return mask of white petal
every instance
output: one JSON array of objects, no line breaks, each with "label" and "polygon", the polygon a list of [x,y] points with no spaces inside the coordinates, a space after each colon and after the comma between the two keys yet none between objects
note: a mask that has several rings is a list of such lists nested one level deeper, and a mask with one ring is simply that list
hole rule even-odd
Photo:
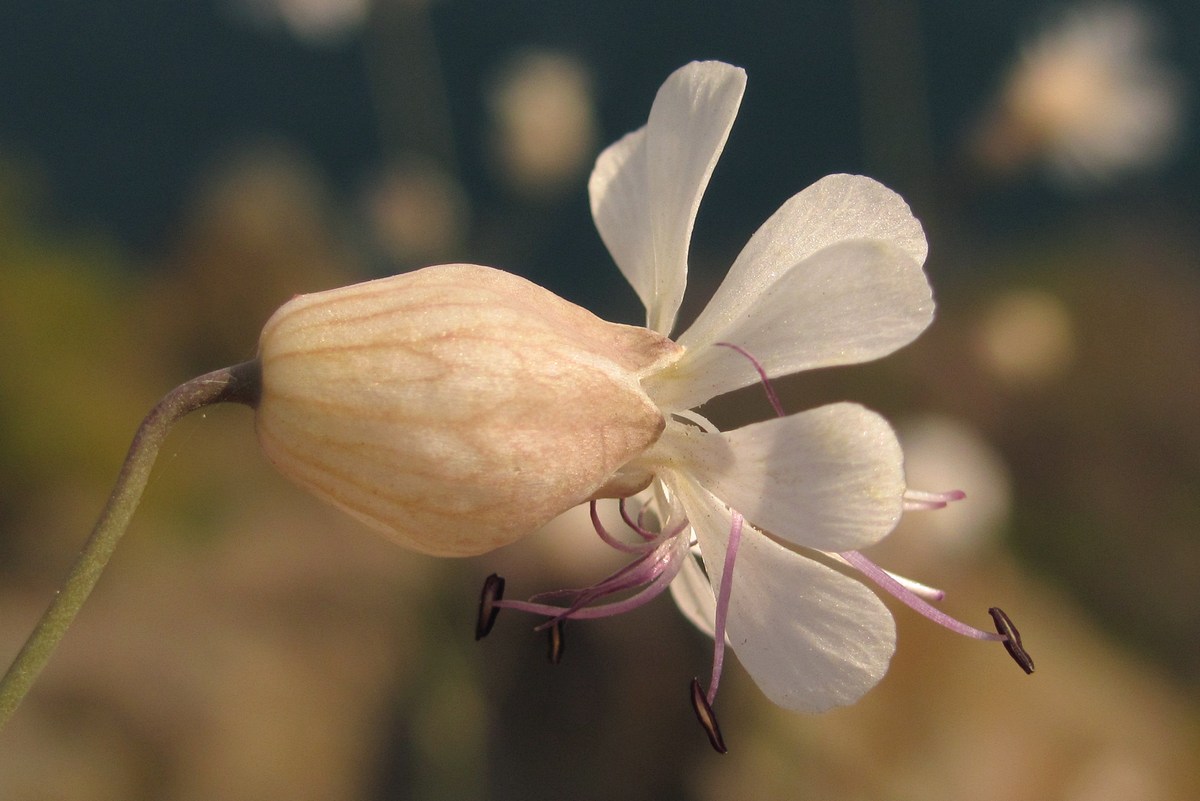
[{"label": "white petal", "polygon": [[901,517],[905,486],[901,448],[891,426],[879,415],[856,404],[838,403],[781,418],[772,419],[727,432],[712,434],[676,423],[669,424],[658,446],[663,448],[664,457],[759,528],[797,545],[824,551],[843,551],[867,547],[890,533]]},{"label": "white petal", "polygon": [[727,342],[739,346],[755,358],[771,378],[820,367],[864,362],[887,355],[916,338],[932,320],[934,306],[926,277],[911,252],[891,241],[858,239],[838,242],[807,256],[797,263],[777,265],[770,283],[750,285],[745,292],[719,292],[696,323],[679,338],[687,353],[669,369],[650,377],[644,385],[651,396],[666,410],[692,408],[713,397],[761,380],[752,362],[745,355],[714,343]]},{"label": "white petal", "polygon": [[743,249],[713,298],[714,309],[700,316],[692,329],[701,329],[711,316],[726,316],[754,303],[782,274],[815,253],[839,242],[857,239],[871,239],[891,242],[904,251],[920,266],[928,253],[923,229],[901,196],[874,180],[863,176],[839,174],[824,177],[788,200],[758,230]]},{"label": "white petal", "polygon": [[[866,586],[830,568],[788,550],[753,529],[745,529],[737,556],[727,626],[728,639],[739,659],[767,697],[781,707],[802,712],[820,712],[856,701],[883,678],[895,647],[895,624],[883,603]],[[683,477],[674,474],[672,484],[680,494],[696,528],[709,574],[719,584],[730,527],[730,513],[712,496]]]},{"label": "white petal", "polygon": [[682,614],[698,628],[710,637],[715,637],[715,615],[716,603],[713,590],[706,576],[695,559],[690,557],[672,582],[669,588],[674,599]]},{"label": "white petal", "polygon": [[738,110],[746,82],[744,70],[718,62],[694,62],[674,72],[658,91],[646,126],[626,136],[600,154],[588,185],[593,216],[600,234],[613,257],[647,309],[647,326],[660,333],[669,334],[682,299],[686,282],[688,248],[698,206]]}]

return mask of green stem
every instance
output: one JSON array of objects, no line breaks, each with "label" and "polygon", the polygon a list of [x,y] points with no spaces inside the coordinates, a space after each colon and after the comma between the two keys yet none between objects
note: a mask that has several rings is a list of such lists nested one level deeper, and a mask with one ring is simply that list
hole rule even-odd
[{"label": "green stem", "polygon": [[221,402],[235,402],[255,406],[260,392],[260,365],[256,360],[212,372],[186,382],[170,392],[149,412],[138,429],[109,499],[69,575],[0,682],[0,728],[5,724],[27,693],[92,590],[126,529],[143,493],[162,442],[174,423],[190,412]]}]

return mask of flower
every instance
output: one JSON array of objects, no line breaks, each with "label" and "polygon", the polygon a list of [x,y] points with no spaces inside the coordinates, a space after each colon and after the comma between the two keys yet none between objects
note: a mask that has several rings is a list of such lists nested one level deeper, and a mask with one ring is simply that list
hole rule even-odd
[{"label": "flower", "polygon": [[[692,702],[715,747],[724,750],[713,709],[727,641],[767,696],[785,708],[815,712],[854,702],[883,676],[896,643],[892,617],[877,595],[846,573],[852,567],[923,614],[969,636],[1002,641],[1032,670],[1007,617],[997,612],[999,635],[974,629],[939,612],[921,598],[938,592],[886,573],[858,552],[892,531],[904,509],[942,507],[962,494],[913,493],[905,484],[900,446],[883,417],[849,402],[784,416],[769,379],[806,369],[867,361],[887,354],[913,340],[933,318],[931,292],[921,267],[927,248],[921,227],[900,197],[868,177],[828,176],[786,202],[751,238],[706,309],[675,342],[670,337],[686,283],[688,244],[698,205],[740,105],[746,79],[741,69],[710,61],[690,64],[671,76],[658,93],[647,124],[601,153],[589,184],[594,219],[605,244],[647,308],[646,327],[611,324],[523,279],[483,265],[445,265],[293,299],[268,320],[260,340],[256,428],[265,453],[287,477],[409,547],[436,555],[473,555],[514,542],[571,507],[590,501],[595,530],[607,544],[633,557],[629,565],[591,587],[545,594],[527,601],[506,600],[497,576],[485,583],[477,636],[488,633],[501,607],[544,615],[559,657],[563,621],[613,615],[639,606],[670,588],[683,613],[714,637],[713,669],[707,692],[692,682]],[[723,434],[694,409],[714,396],[761,381],[780,416]],[[631,539],[614,536],[601,524],[596,503],[617,498]]]},{"label": "flower", "polygon": [[[676,341],[680,351],[645,372],[639,383],[665,421],[660,437],[621,467],[627,487],[652,483],[651,497],[636,517],[622,506],[632,543],[607,532],[592,507],[596,531],[607,543],[636,557],[630,565],[589,588],[544,594],[529,601],[504,600],[499,579],[485,584],[478,634],[487,633],[500,607],[541,614],[556,639],[565,620],[601,617],[633,609],[669,587],[685,615],[715,638],[713,673],[706,694],[693,680],[693,703],[717,750],[725,750],[712,711],[727,641],[765,694],[779,706],[811,713],[854,702],[881,679],[895,647],[894,623],[886,607],[871,590],[842,571],[850,564],[916,608],[961,632],[986,639],[1006,639],[948,619],[917,596],[937,592],[890,576],[857,552],[888,535],[906,508],[936,508],[962,495],[913,493],[905,486],[901,450],[892,429],[880,415],[848,402],[783,416],[768,380],[801,370],[875,360],[912,341],[931,322],[934,302],[922,268],[927,246],[921,227],[899,196],[869,178],[834,174],[788,200],[750,239],[704,311]],[[600,154],[589,184],[592,212],[602,239],[647,309],[647,328],[665,337],[672,331],[685,288],[689,240],[700,200],[741,103],[745,72],[724,63],[691,63],[671,75],[658,92],[645,127],[626,136]],[[713,397],[758,382],[764,383],[781,416],[724,433],[692,410]],[[632,597],[605,600],[635,588]]]},{"label": "flower", "polygon": [[[881,679],[895,647],[894,621],[873,592],[841,571],[852,567],[922,614],[964,635],[999,641],[1028,673],[1034,667],[1007,615],[992,608],[997,634],[971,628],[928,605],[939,592],[887,573],[857,551],[887,536],[905,508],[939,508],[962,493],[918,494],[905,485],[900,447],[888,422],[860,406],[844,402],[785,416],[769,379],[815,367],[861,362],[885,355],[913,340],[932,319],[933,303],[922,268],[927,246],[920,226],[900,197],[870,179],[843,175],[826,177],[786,202],[751,238],[703,313],[675,342],[669,339],[684,292],[689,241],[699,203],[740,104],[746,80],[742,70],[713,62],[690,64],[670,76],[657,95],[648,124],[601,153],[589,184],[593,214],[604,242],[648,310],[646,327],[611,324],[517,276],[478,265],[447,265],[291,299],[266,322],[256,359],[200,376],[169,392],[142,421],[112,494],[68,578],[0,683],[0,726],[11,715],[92,589],[131,519],[167,431],[184,415],[223,401],[252,406],[262,448],[285,476],[413,549],[441,555],[475,555],[517,540],[569,508],[590,501],[595,530],[607,544],[634,557],[628,566],[590,587],[523,601],[504,600],[502,579],[489,577],[481,599],[477,638],[489,632],[501,607],[546,615],[554,659],[562,655],[562,622],[610,615],[635,608],[669,588],[685,614],[714,637],[713,671],[706,693],[693,678],[692,704],[715,749],[725,750],[713,708],[728,640],[768,698],[789,709],[818,711],[853,702]],[[693,409],[715,396],[758,382],[763,383],[779,416],[723,434]],[[615,497],[635,541],[617,538],[600,523],[595,504]],[[650,488],[635,517],[625,501]]]},{"label": "flower", "polygon": [[234,13],[264,28],[283,28],[302,43],[315,46],[337,46],[343,44],[360,30],[366,22],[371,9],[370,0],[240,0],[230,8]]},{"label": "flower", "polygon": [[596,148],[597,129],[589,73],[581,60],[553,50],[530,49],[520,53],[503,67],[494,81],[488,97],[492,120],[490,151],[498,169],[513,188],[532,197],[552,195],[572,184],[583,171]]},{"label": "flower", "polygon": [[1041,160],[1058,176],[1072,182],[1106,180],[1118,173],[1153,165],[1162,160],[1177,142],[1180,127],[1182,83],[1178,75],[1156,58],[1151,49],[1156,30],[1152,20],[1139,7],[1118,3],[1096,3],[1071,8],[1025,47],[973,142],[976,157],[987,166],[1004,172]]}]

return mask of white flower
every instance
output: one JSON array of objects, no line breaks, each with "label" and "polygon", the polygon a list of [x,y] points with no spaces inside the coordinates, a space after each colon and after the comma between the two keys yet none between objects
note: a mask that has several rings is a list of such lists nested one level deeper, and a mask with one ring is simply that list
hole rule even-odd
[{"label": "white flower", "polygon": [[504,176],[516,189],[534,196],[553,194],[574,183],[596,150],[597,127],[589,73],[581,61],[564,53],[534,49],[520,53],[501,69],[489,93],[489,105],[493,122],[491,152]]},{"label": "white flower", "polygon": [[[914,493],[905,487],[900,446],[886,420],[858,405],[843,402],[785,417],[769,385],[776,375],[879,358],[910,342],[930,323],[934,304],[921,266],[927,250],[922,229],[900,197],[868,178],[828,176],[789,200],[751,238],[706,309],[675,342],[670,337],[686,284],[688,244],[698,205],[740,104],[746,78],[741,70],[716,62],[690,64],[669,77],[652,106],[649,123],[601,153],[589,186],[597,229],[647,309],[646,327],[611,324],[517,276],[477,265],[445,265],[293,299],[269,320],[261,336],[256,424],[264,451],[287,477],[409,547],[439,555],[476,555],[519,539],[571,507],[591,501],[594,528],[604,541],[634,558],[628,566],[590,587],[519,601],[502,599],[503,581],[493,576],[485,585],[477,635],[487,634],[500,607],[542,614],[557,644],[563,621],[608,616],[637,607],[670,588],[685,615],[714,636],[713,673],[706,693],[693,681],[692,701],[715,747],[724,749],[712,710],[728,641],[768,697],[788,709],[818,711],[853,702],[881,679],[895,646],[891,614],[870,589],[844,573],[851,566],[922,613],[968,636],[1004,641],[1031,668],[1001,612],[1002,635],[979,631],[935,611],[920,598],[937,592],[888,575],[857,551],[888,535],[906,508],[936,508],[960,496]],[[780,416],[723,434],[693,409],[716,396],[762,381]],[[616,537],[601,525],[595,503],[617,498],[632,541]],[[633,495],[642,506],[635,515],[625,505]]]},{"label": "white flower", "polygon": [[1070,181],[1109,179],[1116,173],[1155,164],[1163,159],[1178,139],[1182,85],[1178,75],[1158,60],[1151,51],[1156,27],[1143,11],[1129,4],[1097,3],[1071,8],[1025,47],[1009,75],[996,104],[980,130],[974,143],[977,156],[988,166],[1006,171],[1040,159],[1054,174]]},{"label": "white flower", "polygon": [[[481,609],[481,633],[486,633],[497,607],[544,614],[556,636],[562,620],[600,617],[634,608],[669,587],[685,615],[716,638],[713,676],[705,696],[693,684],[693,702],[716,747],[722,748],[711,711],[727,640],[768,698],[789,710],[820,711],[855,701],[883,677],[895,645],[892,615],[870,589],[831,566],[851,563],[894,590],[895,582],[856,552],[889,534],[906,506],[936,507],[957,496],[925,496],[906,492],[900,447],[886,420],[856,404],[839,403],[721,433],[691,409],[725,392],[776,377],[812,368],[861,362],[884,356],[914,339],[931,321],[934,303],[922,267],[927,248],[922,229],[900,197],[869,178],[835,174],[789,199],[751,238],[703,313],[677,340],[683,354],[645,374],[640,385],[662,412],[666,427],[656,442],[621,468],[625,486],[653,481],[654,497],[638,519],[625,515],[637,543],[619,541],[592,516],[601,538],[638,556],[631,565],[590,588],[545,595],[528,602],[496,599],[503,587],[489,581]],[[743,71],[723,63],[692,63],[670,76],[655,98],[648,123],[601,153],[589,184],[593,214],[604,243],[646,307],[648,329],[670,335],[686,284],[688,244],[699,203],[737,112],[746,82]],[[597,605],[602,598],[640,587],[633,597]],[[761,532],[805,550],[802,556]],[[902,586],[895,592],[921,604]],[[545,602],[563,596],[563,606]]]}]

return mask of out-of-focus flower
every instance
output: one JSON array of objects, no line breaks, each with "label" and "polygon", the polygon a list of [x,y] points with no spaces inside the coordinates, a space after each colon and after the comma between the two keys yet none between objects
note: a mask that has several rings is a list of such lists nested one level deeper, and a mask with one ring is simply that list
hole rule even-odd
[{"label": "out-of-focus flower", "polygon": [[1177,140],[1180,121],[1181,79],[1151,52],[1156,27],[1143,11],[1132,5],[1104,3],[1072,8],[1025,47],[972,143],[975,157],[987,167],[1005,173],[1040,161],[1054,173],[1069,181],[1108,179],[1123,171],[1151,166],[1163,160]]},{"label": "out-of-focus flower", "polygon": [[583,64],[569,55],[544,51],[529,51],[518,56],[502,70],[492,89],[489,100],[493,123],[491,147],[499,168],[510,183],[521,191],[540,194],[562,189],[581,173],[595,150],[597,137],[590,77]]},{"label": "out-of-focus flower", "polygon": [[896,555],[902,547],[907,565],[940,563],[953,556],[976,553],[993,539],[1005,522],[1010,509],[1011,493],[1008,471],[996,450],[969,424],[952,418],[931,415],[907,421],[898,426],[898,435],[905,454],[905,474],[909,483],[916,486],[954,486],[964,491],[971,502],[953,504],[937,514],[907,518],[901,523],[900,534],[912,525],[914,536],[904,538],[901,546],[889,538],[887,543]]},{"label": "out-of-focus flower", "polygon": [[411,159],[387,168],[371,182],[364,196],[365,213],[369,220],[376,240],[390,258],[401,264],[426,264],[433,260],[442,259],[462,241],[467,226],[468,206],[466,195],[454,177],[428,160]]},{"label": "out-of-focus flower", "polygon": [[338,44],[359,30],[365,21],[370,9],[370,0],[238,0],[235,11],[259,25],[270,26],[281,25],[292,35],[301,41],[311,45],[326,46]]},{"label": "out-of-focus flower", "polygon": [[985,313],[978,334],[978,344],[982,361],[998,379],[1011,386],[1026,386],[1043,382],[1060,374],[1071,364],[1075,354],[1075,328],[1069,312],[1061,301],[1051,293],[1040,290],[1012,290],[995,299]]},{"label": "out-of-focus flower", "polygon": [[169,334],[146,346],[160,349],[164,358],[181,359],[184,364],[203,366],[244,358],[247,343],[256,337],[263,321],[282,301],[300,291],[344,283],[356,272],[353,254],[345,246],[335,210],[322,176],[309,159],[286,146],[272,141],[239,146],[220,154],[201,175],[185,207],[170,270],[158,271],[148,309]]},{"label": "out-of-focus flower", "polygon": [[[640,383],[664,419],[661,437],[622,467],[616,481],[596,494],[622,497],[650,483],[653,489],[637,516],[622,510],[633,542],[617,538],[595,517],[595,530],[610,546],[633,555],[633,563],[589,588],[545,594],[527,602],[501,599],[502,583],[489,579],[481,605],[480,634],[488,632],[498,607],[543,614],[555,638],[565,620],[603,617],[636,608],[669,587],[684,613],[715,640],[713,672],[706,694],[693,681],[693,704],[715,747],[724,749],[712,711],[727,639],[767,697],[785,708],[815,712],[854,702],[883,676],[894,648],[895,627],[887,609],[868,588],[829,565],[851,565],[920,611],[962,633],[985,639],[1006,639],[965,625],[931,610],[919,596],[937,592],[891,576],[856,551],[887,536],[905,508],[937,508],[960,495],[913,493],[905,485],[900,447],[890,426],[878,415],[854,404],[840,403],[793,415],[781,417],[724,433],[690,409],[729,391],[806,369],[866,361],[886,355],[911,341],[928,325],[934,308],[922,267],[927,248],[922,229],[900,197],[866,177],[830,176],[789,200],[750,240],[703,313],[678,339],[679,351],[647,370]],[[671,76],[657,94],[647,126],[628,135],[600,155],[589,185],[593,215],[607,247],[647,308],[647,328],[666,337],[674,327],[686,281],[689,240],[699,202],[740,105],[746,79],[742,70],[711,61],[688,65]],[[807,550],[803,554],[787,549],[762,532]]]},{"label": "out-of-focus flower", "polygon": [[1134,798],[1154,799],[1170,797],[1162,778],[1155,765],[1123,749],[1113,748],[1095,757],[1081,769],[1064,795],[1065,801],[1122,801]]}]

